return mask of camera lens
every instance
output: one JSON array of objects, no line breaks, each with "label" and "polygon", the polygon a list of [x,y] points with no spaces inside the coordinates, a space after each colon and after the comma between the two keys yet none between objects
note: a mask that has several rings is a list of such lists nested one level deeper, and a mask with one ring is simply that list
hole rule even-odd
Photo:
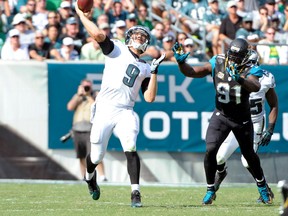
[{"label": "camera lens", "polygon": [[85,92],[91,91],[89,90],[91,89],[90,86],[84,86],[84,88]]}]

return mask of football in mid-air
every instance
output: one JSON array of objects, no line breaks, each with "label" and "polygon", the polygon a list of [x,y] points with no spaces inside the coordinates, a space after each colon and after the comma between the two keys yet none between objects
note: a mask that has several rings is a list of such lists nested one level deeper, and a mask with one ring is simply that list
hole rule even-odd
[{"label": "football in mid-air", "polygon": [[78,7],[82,12],[86,13],[90,11],[92,9],[93,5],[93,0],[77,0],[77,3]]}]

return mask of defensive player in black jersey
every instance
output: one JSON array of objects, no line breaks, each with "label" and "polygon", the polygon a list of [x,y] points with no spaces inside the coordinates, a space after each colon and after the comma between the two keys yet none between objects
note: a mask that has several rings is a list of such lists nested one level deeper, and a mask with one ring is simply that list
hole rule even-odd
[{"label": "defensive player in black jersey", "polygon": [[183,52],[182,45],[176,42],[173,48],[174,55],[178,63],[180,71],[187,77],[200,78],[210,75],[213,77],[214,86],[216,91],[215,99],[216,107],[210,120],[206,135],[206,151],[204,163],[207,185],[207,192],[203,199],[203,205],[211,204],[216,197],[214,185],[216,171],[217,167],[216,156],[219,147],[232,130],[239,144],[241,152],[247,161],[255,177],[259,193],[265,204],[272,204],[272,199],[269,193],[264,175],[259,158],[253,149],[253,125],[251,119],[249,100],[249,96],[250,92],[257,92],[260,88],[260,84],[257,78],[261,77],[263,72],[261,68],[255,65],[247,64],[249,56],[251,52],[249,43],[244,39],[237,38],[231,42],[226,54],[217,55],[211,58],[208,63],[203,66],[197,66],[193,67],[184,62],[189,54]]}]

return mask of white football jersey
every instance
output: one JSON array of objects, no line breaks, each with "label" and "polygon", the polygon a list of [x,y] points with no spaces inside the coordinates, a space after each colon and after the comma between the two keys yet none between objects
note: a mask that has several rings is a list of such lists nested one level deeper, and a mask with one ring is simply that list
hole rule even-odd
[{"label": "white football jersey", "polygon": [[104,103],[112,105],[121,108],[133,108],[136,100],[138,96],[141,85],[144,79],[151,76],[151,72],[150,65],[134,57],[132,53],[129,50],[127,46],[120,41],[116,40],[112,40],[115,44],[113,51],[109,54],[105,56],[105,67],[103,72],[103,76],[100,91],[96,99],[97,103]]},{"label": "white football jersey", "polygon": [[273,74],[267,71],[264,71],[263,76],[260,78],[259,79],[261,86],[260,90],[257,92],[251,92],[249,100],[250,100],[251,114],[252,121],[255,122],[262,121],[263,117],[265,114],[265,104],[266,98],[265,96],[267,92],[270,88],[275,88],[276,85],[275,80]]}]

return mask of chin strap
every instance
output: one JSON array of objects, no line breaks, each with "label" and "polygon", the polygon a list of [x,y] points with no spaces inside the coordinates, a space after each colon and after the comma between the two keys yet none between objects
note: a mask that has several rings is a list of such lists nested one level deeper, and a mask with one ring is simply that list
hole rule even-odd
[{"label": "chin strap", "polygon": [[143,54],[146,50],[147,46],[148,46],[147,41],[146,42],[142,44],[134,42],[134,41],[131,37],[130,41],[132,41],[127,45],[134,48],[135,49],[140,50]]}]

